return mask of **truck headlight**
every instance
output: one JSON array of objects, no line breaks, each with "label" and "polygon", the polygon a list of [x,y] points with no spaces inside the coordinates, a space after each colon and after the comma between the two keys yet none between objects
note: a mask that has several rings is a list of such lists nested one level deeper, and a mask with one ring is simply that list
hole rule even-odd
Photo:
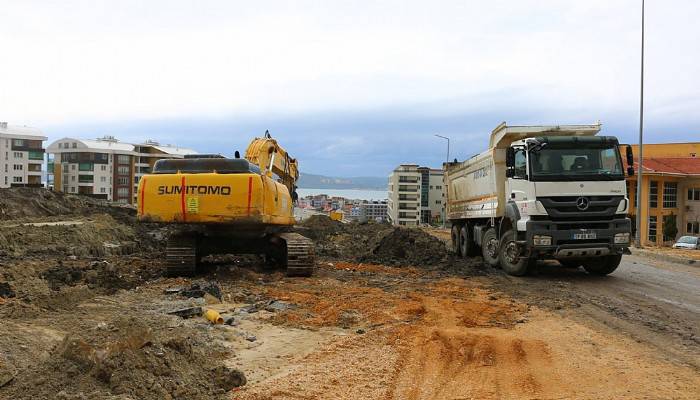
[{"label": "truck headlight", "polygon": [[552,243],[552,238],[551,236],[541,235],[534,235],[533,238],[533,245],[538,246],[550,246]]},{"label": "truck headlight", "polygon": [[629,243],[630,241],[630,233],[616,233],[614,237],[614,243],[617,244],[622,244]]}]

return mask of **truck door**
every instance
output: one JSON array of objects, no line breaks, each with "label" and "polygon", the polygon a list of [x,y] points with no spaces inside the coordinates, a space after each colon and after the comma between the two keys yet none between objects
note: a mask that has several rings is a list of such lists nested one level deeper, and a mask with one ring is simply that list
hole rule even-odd
[{"label": "truck door", "polygon": [[506,189],[507,202],[515,202],[521,218],[525,218],[529,215],[528,204],[528,200],[534,200],[531,195],[531,185],[528,179],[529,175],[529,169],[527,159],[527,152],[523,146],[515,146],[514,171],[513,176],[507,180]]}]

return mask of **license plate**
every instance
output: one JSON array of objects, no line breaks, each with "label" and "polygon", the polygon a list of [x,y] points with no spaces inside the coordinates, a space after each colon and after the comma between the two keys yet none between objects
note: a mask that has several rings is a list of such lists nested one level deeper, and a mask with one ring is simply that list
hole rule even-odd
[{"label": "license plate", "polygon": [[580,233],[574,233],[573,235],[573,239],[576,240],[596,239],[597,236],[595,232],[584,232]]}]

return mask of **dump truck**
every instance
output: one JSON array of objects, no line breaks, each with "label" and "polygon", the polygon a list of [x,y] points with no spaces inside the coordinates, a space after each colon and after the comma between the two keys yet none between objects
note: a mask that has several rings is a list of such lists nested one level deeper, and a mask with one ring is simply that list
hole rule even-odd
[{"label": "dump truck", "polygon": [[298,163],[266,132],[263,137],[253,139],[242,159],[237,151],[234,158],[226,158],[220,155],[191,155],[181,159],[163,159],[155,163],[152,173],[141,178],[138,187],[138,218],[142,221],[155,222],[175,226],[166,246],[166,267],[168,275],[193,275],[204,256],[215,254],[256,254],[264,256],[267,265],[283,267],[289,276],[311,276],[315,267],[314,245],[311,240],[291,230],[295,222],[293,207],[297,199],[296,182],[299,176]]},{"label": "dump truck", "polygon": [[[589,274],[606,275],[617,269],[623,254],[629,254],[631,226],[624,170],[617,138],[610,136],[597,136],[601,128],[600,123],[587,125],[509,126],[504,122],[491,131],[489,149],[462,162],[455,161],[444,164],[446,193],[446,216],[451,226],[451,239],[454,250],[460,256],[482,256],[485,263],[502,269],[509,274],[519,276],[527,274],[538,260],[555,259],[564,267],[583,267]],[[626,146],[627,165],[633,165],[632,148]],[[628,166],[627,175],[634,175],[634,169]]]}]

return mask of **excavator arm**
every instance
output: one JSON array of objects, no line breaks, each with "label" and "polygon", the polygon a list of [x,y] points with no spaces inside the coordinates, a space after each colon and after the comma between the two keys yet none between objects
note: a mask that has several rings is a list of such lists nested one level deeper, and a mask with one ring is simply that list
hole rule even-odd
[{"label": "excavator arm", "polygon": [[283,184],[289,189],[290,193],[294,193],[296,188],[295,184],[299,176],[298,165],[296,159],[290,157],[288,153],[270,135],[267,130],[263,138],[257,138],[253,139],[246,150],[245,158],[250,162],[257,165],[263,174],[270,176],[274,174],[278,176]]}]

